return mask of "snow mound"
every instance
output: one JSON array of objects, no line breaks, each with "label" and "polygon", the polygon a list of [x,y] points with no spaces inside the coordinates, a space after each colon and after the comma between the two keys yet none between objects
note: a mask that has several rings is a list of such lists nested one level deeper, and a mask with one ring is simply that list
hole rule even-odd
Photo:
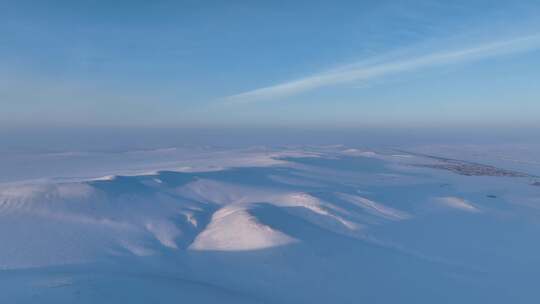
[{"label": "snow mound", "polygon": [[254,216],[250,215],[245,206],[226,206],[217,211],[212,217],[211,222],[203,232],[199,234],[195,240],[189,248],[193,250],[237,251],[262,249],[279,246],[296,242],[295,239],[285,234],[259,222]]}]

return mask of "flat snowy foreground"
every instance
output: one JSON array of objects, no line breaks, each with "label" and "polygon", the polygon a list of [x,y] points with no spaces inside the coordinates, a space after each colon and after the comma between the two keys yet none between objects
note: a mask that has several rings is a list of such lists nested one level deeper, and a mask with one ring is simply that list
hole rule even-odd
[{"label": "flat snowy foreground", "polygon": [[540,192],[537,161],[508,167],[508,160],[457,159],[455,150],[446,155],[441,147],[430,151],[365,150],[335,146],[273,149],[260,148],[242,150],[172,149],[115,153],[64,153],[16,156],[4,161],[0,187],[0,303],[539,303],[540,291],[537,286],[540,273]]}]

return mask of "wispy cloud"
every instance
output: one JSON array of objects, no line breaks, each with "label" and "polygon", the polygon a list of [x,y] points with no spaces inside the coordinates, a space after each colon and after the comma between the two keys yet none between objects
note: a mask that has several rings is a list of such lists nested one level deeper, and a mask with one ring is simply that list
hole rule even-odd
[{"label": "wispy cloud", "polygon": [[224,98],[225,103],[234,104],[276,99],[290,96],[323,87],[347,83],[364,82],[389,75],[416,71],[422,69],[465,62],[469,62],[507,54],[526,52],[540,49],[540,33],[506,40],[501,40],[482,44],[471,47],[449,51],[438,51],[423,55],[396,60],[369,60],[373,63],[355,63],[336,69],[303,78],[230,96]]}]

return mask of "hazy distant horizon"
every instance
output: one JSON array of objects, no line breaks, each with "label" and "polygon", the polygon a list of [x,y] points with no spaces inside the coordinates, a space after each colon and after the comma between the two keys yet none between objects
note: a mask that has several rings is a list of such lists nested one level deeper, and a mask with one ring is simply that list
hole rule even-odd
[{"label": "hazy distant horizon", "polygon": [[246,148],[254,146],[274,147],[279,146],[320,145],[342,145],[368,147],[389,147],[393,148],[433,144],[539,144],[537,136],[540,132],[540,128],[447,128],[318,128],[312,127],[296,128],[274,127],[246,128],[202,128],[116,127],[61,127],[37,128],[33,127],[17,128],[13,127],[0,130],[0,152],[93,151],[127,151],[139,149],[152,149],[172,147],[207,146],[230,148]]}]

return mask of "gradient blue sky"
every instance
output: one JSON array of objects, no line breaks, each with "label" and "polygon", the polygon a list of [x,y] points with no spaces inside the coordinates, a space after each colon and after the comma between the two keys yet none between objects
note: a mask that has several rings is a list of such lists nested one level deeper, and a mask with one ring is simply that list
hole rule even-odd
[{"label": "gradient blue sky", "polygon": [[372,127],[429,126],[540,126],[540,1],[383,1],[57,1],[20,1],[0,1],[0,124],[11,126],[29,125],[64,126],[366,126]]}]

